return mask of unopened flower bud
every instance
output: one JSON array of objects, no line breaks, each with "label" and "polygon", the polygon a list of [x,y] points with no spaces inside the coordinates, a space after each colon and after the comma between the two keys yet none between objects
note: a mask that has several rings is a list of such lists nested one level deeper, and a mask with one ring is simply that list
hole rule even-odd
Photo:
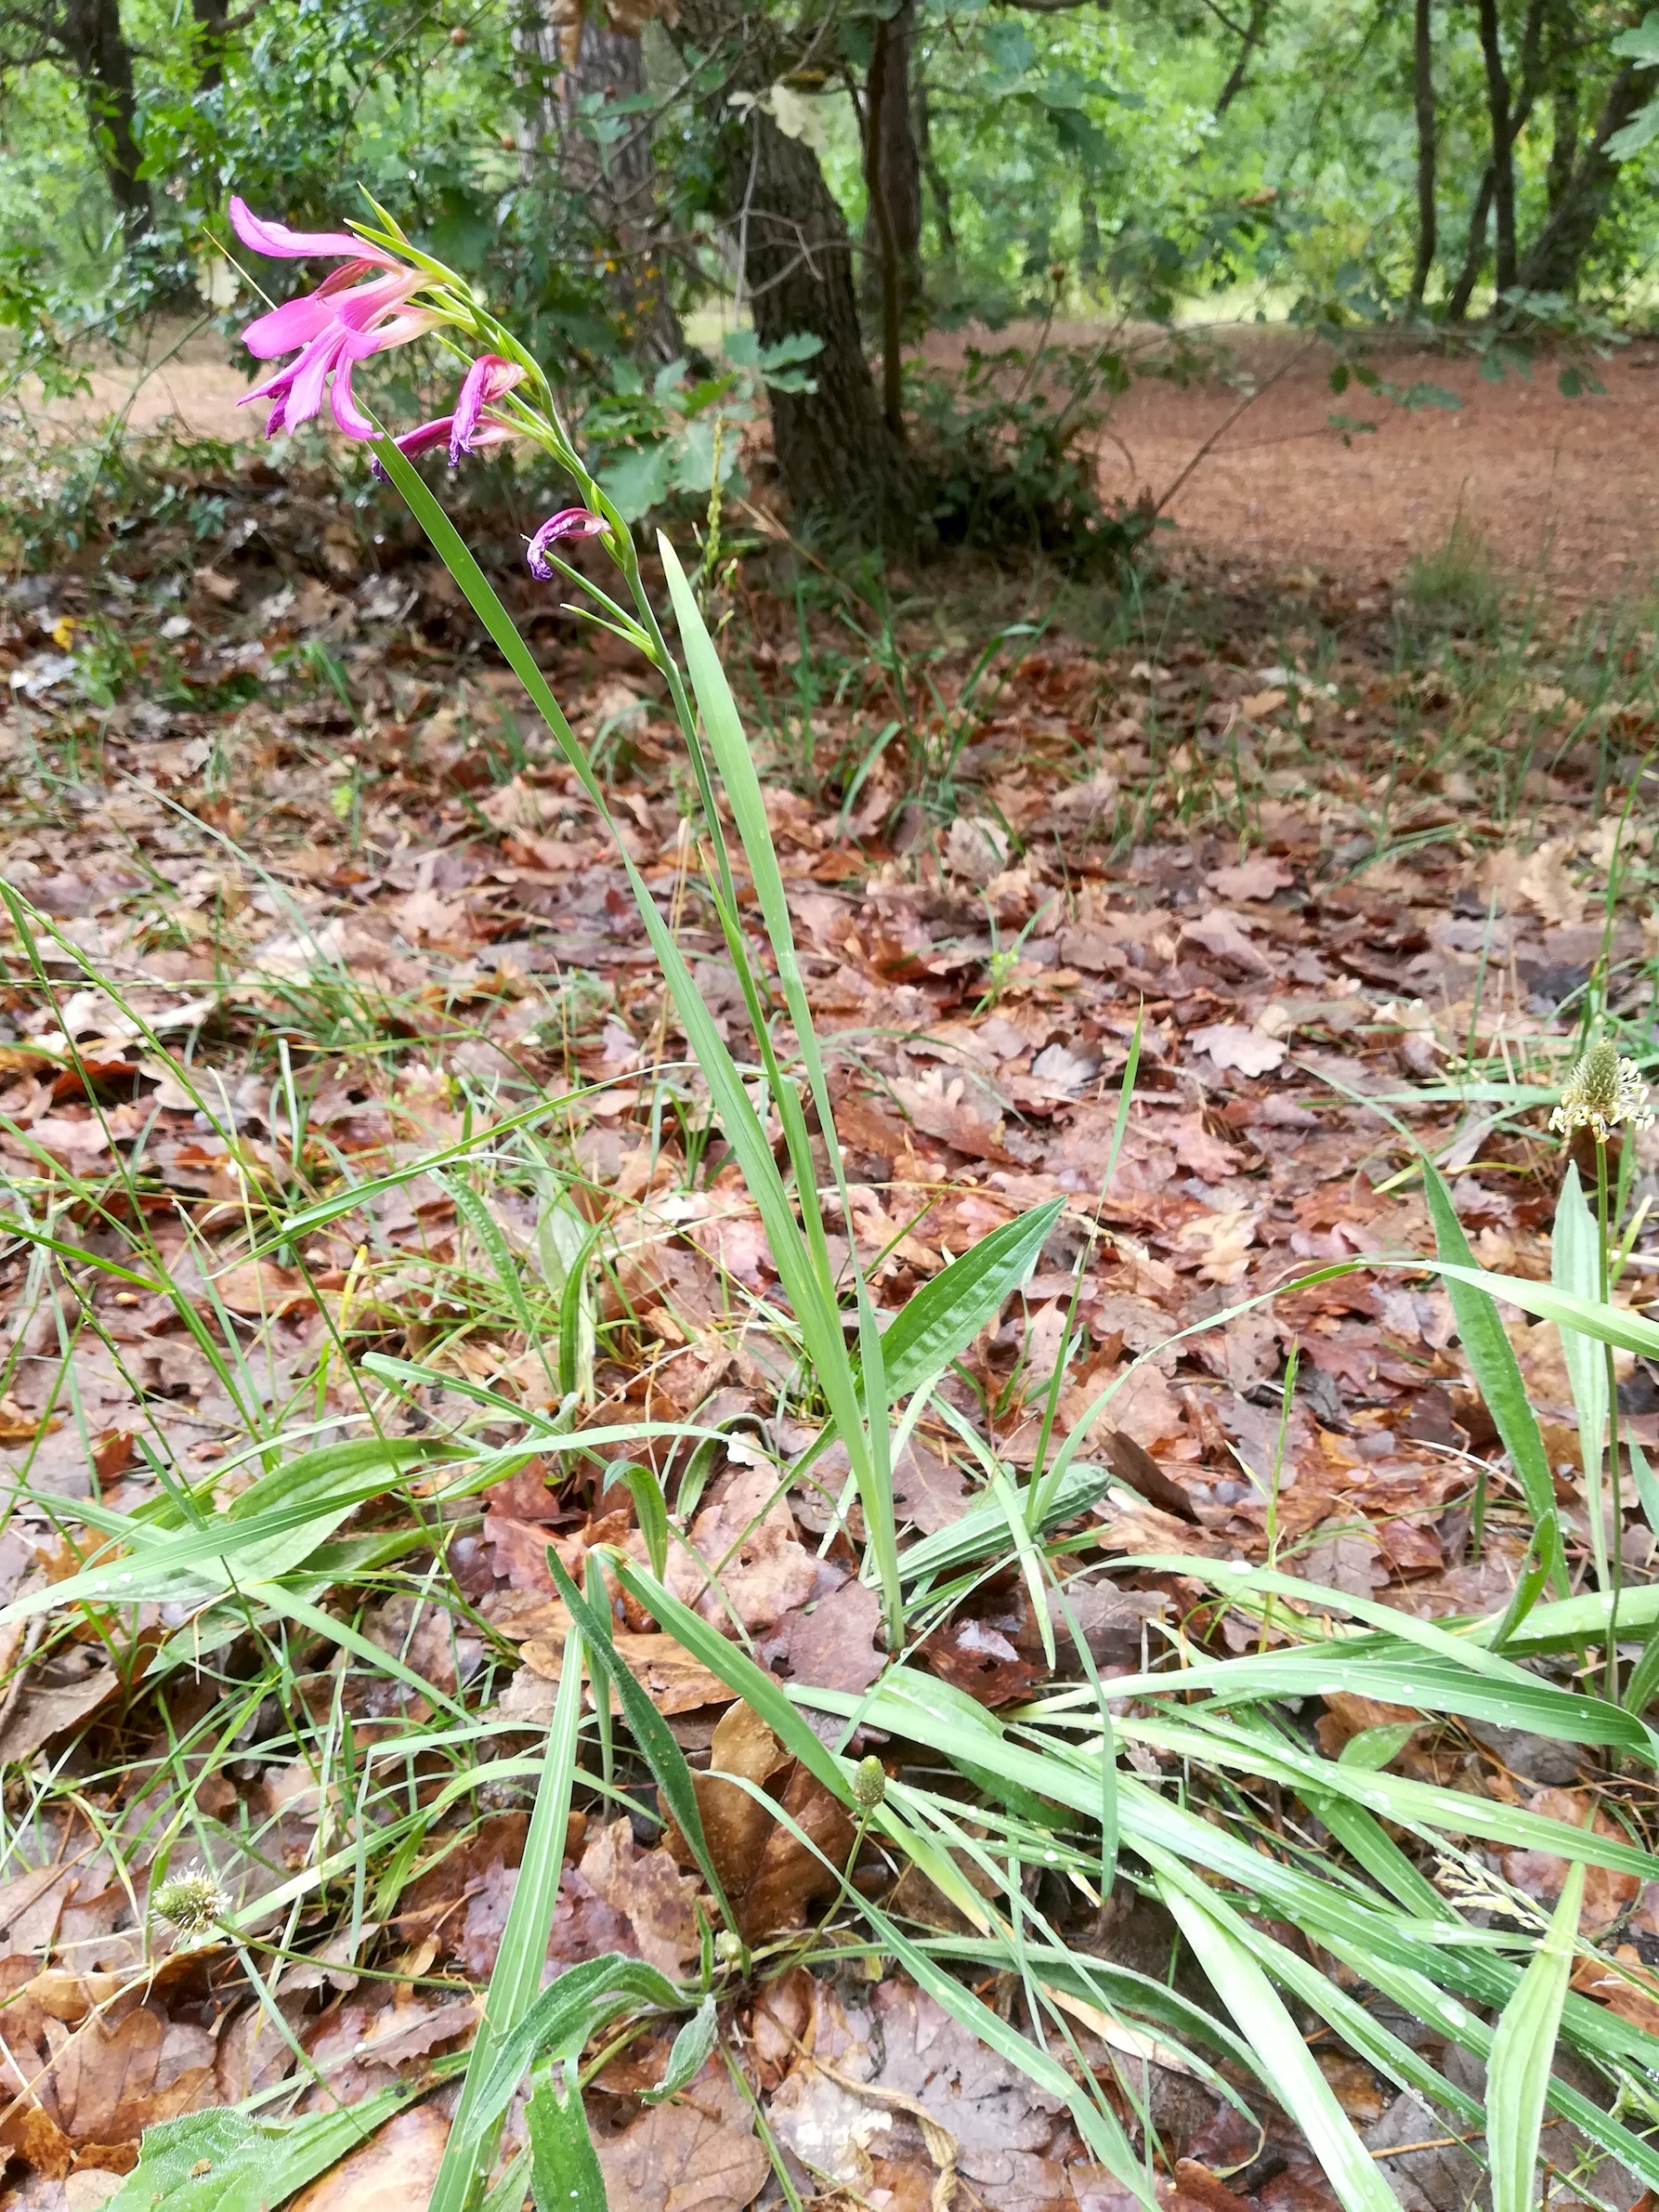
[{"label": "unopened flower bud", "polygon": [[852,1784],[855,1800],[860,1810],[867,1813],[871,1813],[882,1803],[885,1795],[887,1777],[880,1759],[870,1754],[861,1760],[854,1773]]}]

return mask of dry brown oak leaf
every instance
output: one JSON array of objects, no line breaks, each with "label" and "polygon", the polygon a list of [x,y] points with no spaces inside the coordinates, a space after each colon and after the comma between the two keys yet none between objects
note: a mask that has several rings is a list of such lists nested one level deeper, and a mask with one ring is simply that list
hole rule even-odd
[{"label": "dry brown oak leaf", "polygon": [[757,2195],[771,2169],[767,2153],[754,2136],[750,2107],[717,2061],[674,2101],[650,2110],[616,2137],[596,2137],[594,2146],[604,2179],[609,2212],[741,2212]]},{"label": "dry brown oak leaf", "polygon": [[[855,1829],[849,1811],[781,1747],[775,1735],[746,1702],[730,1707],[713,1731],[709,1773],[692,1777],[709,1852],[746,1941],[751,1943],[804,1921],[809,1904],[834,1891],[854,1842]],[[693,1863],[686,1839],[671,1820],[666,1841],[682,1865]],[[744,1782],[764,1791],[801,1832],[800,1837],[743,1786]]]}]

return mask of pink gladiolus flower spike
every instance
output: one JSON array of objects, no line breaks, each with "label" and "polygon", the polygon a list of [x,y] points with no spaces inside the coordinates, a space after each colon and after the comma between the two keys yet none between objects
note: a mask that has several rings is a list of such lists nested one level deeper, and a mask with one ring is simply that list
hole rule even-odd
[{"label": "pink gladiolus flower spike", "polygon": [[605,518],[582,507],[571,507],[555,513],[540,527],[527,545],[527,562],[532,575],[542,581],[551,581],[555,572],[545,556],[548,546],[556,541],[568,538],[586,538],[605,533],[610,528]]},{"label": "pink gladiolus flower spike", "polygon": [[262,397],[273,401],[266,435],[290,431],[319,412],[332,375],[331,401],[335,422],[346,435],[361,439],[375,436],[377,426],[357,408],[351,390],[351,372],[358,361],[411,340],[446,320],[438,311],[407,304],[427,278],[392,255],[344,233],[302,233],[255,216],[240,198],[231,197],[229,213],[238,236],[252,250],[279,258],[341,255],[345,262],[313,292],[292,300],[251,323],[242,337],[256,359],[271,360],[293,352],[286,366],[245,396],[242,405]]}]

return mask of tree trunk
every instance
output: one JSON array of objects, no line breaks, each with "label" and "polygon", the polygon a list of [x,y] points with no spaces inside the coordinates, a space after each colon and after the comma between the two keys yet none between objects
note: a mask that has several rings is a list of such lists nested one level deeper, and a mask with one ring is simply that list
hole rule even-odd
[{"label": "tree trunk", "polygon": [[1214,112],[1217,121],[1221,120],[1246,85],[1252,59],[1262,39],[1274,0],[1252,0],[1251,9],[1234,64],[1217,99]]},{"label": "tree trunk", "polygon": [[1078,274],[1084,285],[1091,287],[1099,283],[1103,260],[1098,202],[1091,184],[1086,182],[1079,190],[1079,238]]},{"label": "tree trunk", "polygon": [[[881,19],[875,26],[867,86],[865,167],[869,210],[867,243],[874,228],[882,352],[882,411],[887,428],[899,440],[904,438],[900,243],[888,168],[895,135],[909,138],[908,69],[901,77],[900,51],[889,20]],[[899,118],[896,133],[892,120],[895,109]],[[902,50],[908,54],[908,36]]]},{"label": "tree trunk", "polygon": [[558,78],[559,149],[565,182],[585,205],[607,263],[606,286],[620,334],[634,356],[660,366],[681,357],[686,349],[684,334],[671,298],[649,114],[631,112],[615,137],[595,129],[596,107],[643,95],[647,88],[641,38],[609,29],[596,7],[582,22],[576,63]]},{"label": "tree trunk", "polygon": [[1414,98],[1417,136],[1417,239],[1410,297],[1413,308],[1421,308],[1435,256],[1437,242],[1436,176],[1437,157],[1437,119],[1432,71],[1431,0],[1415,0]]},{"label": "tree trunk", "polygon": [[196,33],[196,53],[199,65],[198,91],[213,91],[222,84],[224,72],[224,50],[229,15],[228,0],[191,0],[191,9]]},{"label": "tree trunk", "polygon": [[1511,114],[1510,88],[1502,56],[1496,0],[1478,0],[1479,33],[1484,60],[1492,150],[1490,166],[1493,181],[1491,202],[1496,216],[1496,289],[1500,298],[1515,285],[1517,269],[1513,152],[1514,128]]},{"label": "tree trunk", "polygon": [[1483,173],[1471,215],[1464,263],[1447,302],[1447,321],[1455,324],[1465,321],[1472,294],[1485,262],[1488,250],[1488,233],[1494,185],[1494,171],[1490,162]]},{"label": "tree trunk", "polygon": [[[894,16],[875,24],[866,98],[866,177],[869,191],[864,242],[869,266],[876,280],[869,289],[873,298],[884,304],[889,244],[883,231],[890,229],[902,330],[913,327],[922,297],[921,237],[921,167],[914,118],[911,85],[915,32],[914,0],[905,0]],[[874,179],[879,176],[885,219],[879,209]]]},{"label": "tree trunk", "polygon": [[913,519],[914,491],[902,447],[884,419],[863,349],[846,224],[808,144],[784,136],[763,111],[751,116],[749,163],[738,165],[738,192],[732,215],[741,217],[745,281],[755,328],[763,347],[804,330],[822,339],[822,350],[809,364],[816,393],[771,392],[769,399],[777,461],[788,498],[797,513],[830,516],[877,536],[907,531]]},{"label": "tree trunk", "polygon": [[[738,240],[745,294],[763,347],[803,332],[819,337],[822,349],[807,365],[816,391],[769,393],[776,460],[787,499],[799,517],[831,517],[838,527],[878,538],[904,538],[915,526],[916,486],[905,448],[887,426],[862,346],[849,230],[809,142],[783,135],[764,107],[755,105],[741,126],[728,124],[722,133],[720,173],[725,214]],[[734,88],[762,93],[785,74],[790,61],[765,20],[735,0],[681,0],[673,34],[687,48],[726,59],[730,72],[717,92],[723,120]]]},{"label": "tree trunk", "polygon": [[[1504,83],[1504,102],[1509,113],[1505,137],[1510,189],[1511,235],[1513,227],[1513,149],[1528,121],[1543,85],[1542,39],[1545,0],[1530,0],[1522,40],[1522,86],[1512,109],[1509,109],[1507,78]],[[1447,304],[1448,321],[1462,322],[1487,255],[1487,228],[1498,184],[1495,137],[1495,158],[1483,171],[1471,218],[1464,265]],[[1496,287],[1499,295],[1507,289],[1500,273]],[[1493,0],[1482,0],[1483,27],[1484,11]],[[1497,68],[1502,75],[1501,53]],[[1517,281],[1511,268],[1510,282]]]},{"label": "tree trunk", "polygon": [[1609,88],[1594,137],[1573,172],[1543,231],[1528,250],[1519,281],[1527,290],[1575,295],[1582,264],[1612,195],[1619,165],[1606,151],[1608,141],[1629,123],[1646,100],[1650,89],[1638,70],[1627,65],[1620,70]]},{"label": "tree trunk", "polygon": [[1559,210],[1567,193],[1577,161],[1578,140],[1578,87],[1572,76],[1560,79],[1551,90],[1551,147],[1547,177],[1547,209],[1551,217]]},{"label": "tree trunk", "polygon": [[525,185],[534,184],[540,165],[560,143],[561,121],[557,94],[563,72],[575,58],[568,51],[570,31],[567,9],[555,0],[524,0],[513,26],[512,38],[520,110],[517,136],[519,171]]},{"label": "tree trunk", "polygon": [[940,259],[953,278],[956,270],[957,241],[953,225],[951,194],[948,180],[932,150],[931,121],[925,76],[918,72],[915,96],[916,137],[920,166],[926,182],[938,237]]},{"label": "tree trunk", "polygon": [[123,33],[118,0],[66,0],[61,20],[61,43],[78,76],[97,158],[114,203],[127,254],[137,250],[152,227],[153,212],[148,183],[139,176],[141,156],[136,135],[136,103],[131,50]]},{"label": "tree trunk", "polygon": [[1546,182],[1548,216],[1553,216],[1565,195],[1578,160],[1580,126],[1579,69],[1580,57],[1574,20],[1575,0],[1549,0],[1547,72],[1551,112],[1551,145]]}]

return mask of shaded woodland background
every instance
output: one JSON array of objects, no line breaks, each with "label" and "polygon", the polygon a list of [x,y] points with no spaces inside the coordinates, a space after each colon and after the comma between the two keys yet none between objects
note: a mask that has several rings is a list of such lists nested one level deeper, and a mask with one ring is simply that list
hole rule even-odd
[{"label": "shaded woodland background", "polygon": [[[232,333],[274,273],[238,269],[222,215],[229,189],[299,225],[337,225],[361,186],[427,247],[482,286],[558,376],[568,410],[627,512],[705,501],[712,475],[741,484],[743,429],[767,400],[777,473],[794,517],[860,533],[1065,546],[1105,520],[1085,447],[1104,409],[1143,373],[1187,381],[1213,367],[1204,326],[1265,318],[1337,339],[1330,420],[1348,438],[1373,434],[1377,402],[1449,407],[1443,380],[1391,377],[1367,347],[1386,328],[1457,341],[1496,375],[1542,334],[1576,349],[1567,388],[1591,386],[1595,357],[1648,317],[1655,230],[1648,100],[1655,45],[1639,7],[1554,0],[1128,0],[1124,7],[928,0],[804,7],[494,0],[259,0],[236,9],[214,0],[18,0],[0,20],[0,317],[16,331],[11,373],[43,373],[48,395],[75,387],[91,342],[154,356],[202,328]],[[966,375],[943,373],[918,342],[972,326]],[[382,399],[401,416],[424,372],[400,356]],[[1010,361],[993,334],[1016,321],[1022,342]],[[1138,534],[1119,511],[1115,544]]]}]

